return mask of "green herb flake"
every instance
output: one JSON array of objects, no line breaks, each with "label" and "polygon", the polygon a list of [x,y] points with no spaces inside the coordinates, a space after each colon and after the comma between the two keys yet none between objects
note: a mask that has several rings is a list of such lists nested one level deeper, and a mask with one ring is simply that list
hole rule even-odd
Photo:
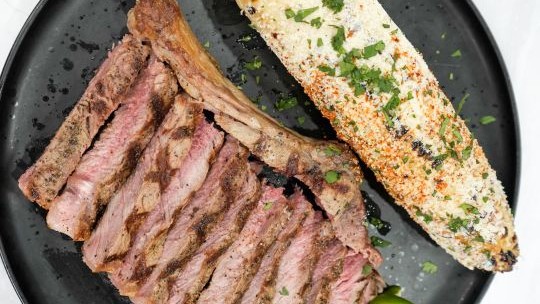
[{"label": "green herb flake", "polygon": [[445,40],[443,39],[445,39],[447,34],[446,33],[442,33],[441,35],[441,39]]},{"label": "green herb flake", "polygon": [[462,143],[463,142],[463,138],[460,132],[455,128],[453,128],[452,131],[452,133],[455,137],[458,142],[458,143]]},{"label": "green herb flake", "polygon": [[257,85],[260,84],[260,76],[257,75],[255,78],[255,81]]},{"label": "green herb flake", "polygon": [[345,30],[343,26],[339,26],[341,27],[337,27],[337,31],[335,35],[331,38],[331,44],[334,50],[340,54],[345,54],[346,52],[345,48],[343,46],[344,43],[346,38],[345,34]]},{"label": "green herb flake", "polygon": [[310,21],[310,25],[316,28],[316,29],[320,29],[322,25],[322,21],[321,17],[316,17],[318,18],[315,18]]},{"label": "green herb flake", "polygon": [[267,106],[265,105],[261,105],[261,109],[262,111],[266,111],[267,110]]},{"label": "green herb flake", "polygon": [[462,203],[459,207],[466,213],[479,214],[478,208],[475,207],[471,205],[466,203]]},{"label": "green herb flake", "polygon": [[445,132],[448,125],[450,121],[451,120],[447,117],[446,117],[441,124],[440,128],[438,133],[440,137],[444,137],[445,136]]},{"label": "green herb flake", "polygon": [[487,174],[489,173],[483,173],[482,176],[483,179],[487,179],[489,175]]},{"label": "green herb flake", "polygon": [[385,23],[381,25],[384,26],[382,27],[387,29],[390,28],[390,25]]},{"label": "green herb flake", "polygon": [[425,261],[422,265],[422,271],[425,273],[429,274],[433,274],[437,272],[438,270],[438,266],[432,262],[430,261]]},{"label": "green herb flake", "polygon": [[377,43],[367,46],[363,49],[363,57],[364,59],[368,59],[375,56],[385,49],[385,45],[383,41],[378,41]]},{"label": "green herb flake", "polygon": [[385,240],[376,236],[372,236],[370,237],[371,243],[374,247],[378,247],[385,248],[391,245],[391,242]]},{"label": "green herb flake", "polygon": [[372,273],[373,267],[367,264],[363,266],[362,270],[362,274],[363,276],[367,276]]},{"label": "green herb flake", "polygon": [[[297,22],[303,22],[305,18],[312,14],[320,8],[318,7],[311,7],[313,8],[302,9],[297,11],[294,15],[294,21]],[[287,18],[289,18],[288,15]],[[287,16],[287,11],[286,14]]]},{"label": "green herb flake", "polygon": [[492,123],[496,121],[496,118],[492,116],[487,115],[489,116],[484,116],[480,118],[479,122],[483,125],[487,125]]},{"label": "green herb flake", "polygon": [[403,164],[405,164],[409,161],[409,157],[407,156],[406,156],[402,158]]},{"label": "green herb flake", "polygon": [[318,69],[323,72],[330,76],[335,76],[335,69],[330,67],[326,65],[321,65],[317,67],[319,68]]},{"label": "green herb flake", "polygon": [[340,148],[334,145],[330,145],[326,147],[325,147],[324,151],[325,155],[330,157],[333,156],[337,156],[341,155],[342,152]]},{"label": "green herb flake", "polygon": [[243,42],[248,42],[252,40],[252,37],[250,35],[246,35],[241,37],[236,41]]},{"label": "green herb flake", "polygon": [[322,0],[323,5],[331,10],[335,13],[337,13],[341,11],[343,9],[344,5],[344,0]]},{"label": "green herb flake", "polygon": [[275,107],[278,111],[282,111],[290,109],[298,105],[298,101],[296,97],[286,97],[288,98],[283,98],[279,100],[279,101],[275,103]]},{"label": "green herb flake", "polygon": [[451,56],[451,57],[456,58],[461,58],[462,56],[461,50],[459,49],[458,49],[452,53]]},{"label": "green herb flake", "polygon": [[456,109],[455,117],[456,117],[460,114],[462,110],[464,105],[470,96],[469,92],[468,94],[467,92],[463,97],[458,104],[457,111]]},{"label": "green herb flake", "polygon": [[317,41],[317,46],[320,47],[324,45],[323,42],[322,38],[318,38]]},{"label": "green herb flake", "polygon": [[296,13],[291,9],[289,8],[285,10],[285,14],[288,20],[289,19],[294,18],[296,15]]},{"label": "green herb flake", "polygon": [[473,242],[474,241],[478,242],[483,243],[485,242],[484,238],[480,235],[479,234],[477,235],[473,238]]},{"label": "green herb flake", "polygon": [[412,90],[411,92],[410,90],[407,94],[407,100],[412,100],[414,98]]},{"label": "green herb flake", "polygon": [[297,121],[299,125],[303,125],[305,123],[306,119],[304,116],[299,116],[298,118],[297,116]]},{"label": "green herb flake", "polygon": [[462,154],[462,159],[464,160],[468,160],[470,158],[472,151],[472,147],[473,149],[472,145],[471,145],[467,146],[467,147],[463,149]]},{"label": "green herb flake", "polygon": [[339,172],[332,170],[326,172],[324,177],[326,182],[329,184],[332,184],[337,182],[340,178]]},{"label": "green herb flake", "polygon": [[284,286],[279,290],[279,294],[283,296],[288,296],[289,294],[289,292],[285,286]]},{"label": "green herb flake", "polygon": [[444,198],[445,201],[449,201],[452,200],[451,196],[447,195],[445,195]]},{"label": "green herb flake", "polygon": [[455,233],[457,233],[458,232],[460,228],[466,228],[469,223],[469,220],[458,217],[454,218],[453,217],[449,219],[448,226],[449,230]]},{"label": "green herb flake", "polygon": [[244,64],[244,67],[249,70],[257,70],[261,68],[262,66],[262,61],[257,57],[259,56],[255,56],[252,61],[249,61]]},{"label": "green herb flake", "polygon": [[263,210],[267,211],[271,209],[273,204],[273,202],[265,202],[263,205]]},{"label": "green herb flake", "polygon": [[482,200],[485,204],[486,203],[489,201],[489,197],[485,196],[483,198],[482,196]]},{"label": "green herb flake", "polygon": [[207,41],[202,45],[206,48],[209,48],[210,47],[210,43],[211,42]]},{"label": "green herb flake", "polygon": [[352,72],[356,67],[354,64],[344,61],[342,61],[339,63],[340,75],[341,77],[350,75]]},{"label": "green herb flake", "polygon": [[451,72],[449,75],[449,80],[454,80],[454,73]]}]

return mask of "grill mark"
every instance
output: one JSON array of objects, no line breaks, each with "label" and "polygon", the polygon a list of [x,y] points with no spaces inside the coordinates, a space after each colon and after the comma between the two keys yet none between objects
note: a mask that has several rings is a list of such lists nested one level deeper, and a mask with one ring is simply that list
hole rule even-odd
[{"label": "grill mark", "polygon": [[154,119],[153,118],[154,127],[157,129],[160,125],[164,118],[167,112],[167,110],[162,96],[158,95],[159,94],[152,93],[151,98],[151,104],[150,102],[152,112]]},{"label": "grill mark", "polygon": [[100,80],[96,82],[95,86],[97,94],[99,94],[101,96],[105,95],[105,91],[104,86],[102,80]]},{"label": "grill mark", "polygon": [[91,106],[91,111],[96,113],[100,116],[102,116],[106,115],[108,111],[107,110],[108,108],[106,102],[102,99],[101,98],[92,103]]},{"label": "grill mark", "polygon": [[177,128],[171,136],[171,139],[175,140],[179,140],[185,138],[190,137],[192,136],[194,132],[194,128],[191,126],[182,126],[178,128]]}]

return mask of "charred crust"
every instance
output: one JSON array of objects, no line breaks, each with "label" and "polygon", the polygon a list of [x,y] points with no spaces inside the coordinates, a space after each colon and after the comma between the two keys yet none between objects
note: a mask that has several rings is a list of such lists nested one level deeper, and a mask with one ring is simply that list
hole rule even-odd
[{"label": "charred crust", "polygon": [[153,122],[156,129],[159,127],[165,116],[167,111],[166,110],[163,100],[163,98],[157,94],[153,93],[151,97],[151,104],[150,102],[152,113],[154,118]]},{"label": "charred crust", "polygon": [[510,267],[511,267],[517,262],[517,258],[516,257],[512,251],[501,251],[500,254],[500,260],[505,263]]},{"label": "charred crust", "polygon": [[171,261],[170,261],[162,272],[159,277],[160,279],[164,279],[172,275],[178,270],[183,267],[183,266],[185,263],[184,259],[175,259]]},{"label": "charred crust", "polygon": [[106,115],[108,111],[107,110],[108,108],[106,102],[102,99],[98,99],[91,103],[91,111],[96,113],[100,116],[104,116]]},{"label": "charred crust", "polygon": [[285,174],[289,176],[295,176],[298,172],[299,161],[299,157],[298,153],[294,152],[290,154],[286,165]]},{"label": "charred crust", "polygon": [[96,91],[100,96],[103,96],[105,93],[105,91],[103,83],[101,80],[98,80],[95,85]]},{"label": "charred crust", "polygon": [[177,140],[185,138],[192,136],[194,132],[194,128],[190,126],[182,126],[177,129],[174,132],[171,136],[171,139],[176,140]]},{"label": "charred crust", "polygon": [[246,8],[246,12],[247,12],[251,15],[255,14],[256,12],[256,11],[255,7],[251,6],[247,6]]}]

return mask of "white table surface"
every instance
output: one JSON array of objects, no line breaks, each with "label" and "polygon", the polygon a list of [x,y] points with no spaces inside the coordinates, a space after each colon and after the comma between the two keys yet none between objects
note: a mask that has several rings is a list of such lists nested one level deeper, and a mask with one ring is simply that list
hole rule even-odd
[{"label": "white table surface", "polygon": [[[540,272],[540,239],[536,234],[540,232],[540,206],[537,193],[540,180],[540,77],[536,76],[540,70],[540,60],[537,53],[540,48],[540,1],[534,0],[474,0],[489,26],[501,50],[511,78],[517,102],[522,140],[522,156],[521,181],[516,219],[517,232],[520,238],[521,256],[514,272],[497,275],[482,302],[483,304],[514,303],[532,303],[539,298],[535,287],[539,285],[537,277]],[[2,66],[21,27],[38,0],[0,0],[0,62]],[[0,303],[20,303],[3,268],[0,265]]]}]

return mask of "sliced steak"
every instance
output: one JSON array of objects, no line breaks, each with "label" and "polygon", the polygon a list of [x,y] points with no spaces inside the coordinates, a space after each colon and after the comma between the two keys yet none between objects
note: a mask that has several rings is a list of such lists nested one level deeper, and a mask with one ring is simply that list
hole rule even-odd
[{"label": "sliced steak", "polygon": [[87,265],[94,271],[111,271],[117,268],[134,241],[136,232],[149,213],[159,201],[163,191],[168,187],[173,172],[178,170],[186,157],[191,146],[195,126],[204,120],[201,105],[190,102],[190,98],[185,95],[179,95],[160,127],[145,150],[134,172],[120,189],[113,197],[104,214],[93,233],[83,246],[83,258]]},{"label": "sliced steak", "polygon": [[153,266],[161,256],[168,231],[176,216],[189,201],[196,191],[200,189],[207,176],[211,164],[224,142],[224,134],[203,119],[196,128],[190,149],[181,166],[169,175],[170,183],[164,190],[158,204],[152,209],[136,233],[135,237],[129,252],[123,260],[121,267],[110,276],[112,282],[119,290],[121,294],[130,295],[133,291],[125,283],[131,281],[138,281],[150,275]]},{"label": "sliced steak", "polygon": [[276,276],[276,280],[275,287],[277,291],[272,299],[272,303],[302,303],[304,295],[310,281],[315,262],[316,262],[319,237],[324,223],[321,212],[312,212],[306,220],[298,234],[293,240],[282,257]]},{"label": "sliced steak", "polygon": [[[339,143],[309,139],[283,127],[276,121],[261,111],[233,84],[223,76],[189,27],[180,10],[177,1],[169,0],[139,0],[129,14],[128,25],[131,32],[137,37],[151,42],[153,50],[160,59],[169,63],[175,72],[182,87],[192,96],[204,100],[205,107],[215,113],[217,123],[227,132],[236,138],[265,163],[291,176],[296,177],[310,187],[318,199],[318,203],[328,214],[338,238],[348,246],[370,258],[374,265],[378,265],[382,260],[379,254],[370,244],[366,228],[363,224],[365,212],[359,187],[362,177],[356,158],[349,148]],[[325,182],[325,174],[332,171],[340,177],[336,182],[330,183]]]},{"label": "sliced steak", "polygon": [[146,69],[142,72],[134,85],[125,98],[112,121],[102,133],[92,149],[85,154],[73,174],[68,178],[65,191],[53,201],[47,217],[47,222],[50,228],[63,233],[78,241],[86,240],[90,235],[98,211],[108,203],[113,195],[129,176],[135,167],[142,152],[161,123],[177,93],[177,86],[176,79],[170,70],[154,58]]},{"label": "sliced steak", "polygon": [[240,300],[245,290],[247,289],[252,278],[256,272],[263,257],[268,248],[274,241],[289,219],[291,211],[287,204],[287,200],[282,196],[282,189],[271,188],[266,186],[262,197],[255,210],[250,217],[238,238],[223,255],[220,259],[207,289],[202,292],[197,303],[235,303]]},{"label": "sliced steak", "polygon": [[186,262],[181,264],[179,268],[172,267],[165,272],[162,272],[158,281],[153,284],[148,284],[142,287],[137,296],[132,298],[133,302],[138,303],[195,303],[201,291],[210,278],[214,270],[219,259],[222,255],[237,238],[256,203],[260,199],[261,193],[261,186],[255,174],[250,171],[247,178],[247,182],[244,186],[240,195],[236,201],[231,205],[223,218],[218,224],[219,229],[215,229],[208,235],[206,240],[193,256],[189,258]]},{"label": "sliced steak", "polygon": [[306,303],[329,303],[330,285],[337,280],[339,276],[342,272],[344,259],[347,253],[347,249],[338,239],[333,239],[325,244],[324,248],[322,248],[322,253],[315,267],[312,277],[310,286],[306,296]]},{"label": "sliced steak", "polygon": [[149,53],[149,48],[143,45],[130,35],[126,35],[120,44],[113,49],[94,77],[83,95],[63,123],[43,153],[33,166],[28,169],[19,179],[19,187],[28,199],[36,202],[45,209],[49,209],[52,200],[56,197],[70,175],[75,169],[84,153],[91,144],[98,131],[122,100],[121,96],[126,93],[135,81],[139,72],[144,66]]},{"label": "sliced steak", "polygon": [[330,295],[328,303],[343,304],[355,303],[366,304],[382,291],[385,285],[380,276],[375,270],[371,270],[370,265],[367,269],[363,267],[369,265],[366,259],[361,255],[350,252],[346,257],[343,264],[343,270],[338,279],[330,285]]},{"label": "sliced steak", "polygon": [[308,203],[301,192],[297,192],[290,198],[289,203],[293,211],[291,218],[283,230],[282,230],[274,243],[266,253],[263,258],[260,266],[249,287],[242,297],[241,303],[249,304],[258,303],[270,303],[276,292],[275,287],[275,279],[281,258],[291,241],[298,232],[305,218],[311,213],[313,213],[311,204]]},{"label": "sliced steak", "polygon": [[206,237],[222,218],[229,208],[239,197],[247,181],[249,173],[248,152],[245,148],[241,147],[238,141],[232,137],[228,137],[216,160],[213,164],[204,183],[191,200],[178,215],[172,227],[167,233],[166,240],[163,246],[163,251],[159,259],[151,260],[146,260],[146,264],[139,265],[140,269],[136,269],[133,273],[152,273],[147,277],[141,277],[139,281],[134,278],[125,278],[122,288],[124,295],[132,295],[139,287],[142,282],[152,286],[160,278],[175,271],[205,241]]}]

